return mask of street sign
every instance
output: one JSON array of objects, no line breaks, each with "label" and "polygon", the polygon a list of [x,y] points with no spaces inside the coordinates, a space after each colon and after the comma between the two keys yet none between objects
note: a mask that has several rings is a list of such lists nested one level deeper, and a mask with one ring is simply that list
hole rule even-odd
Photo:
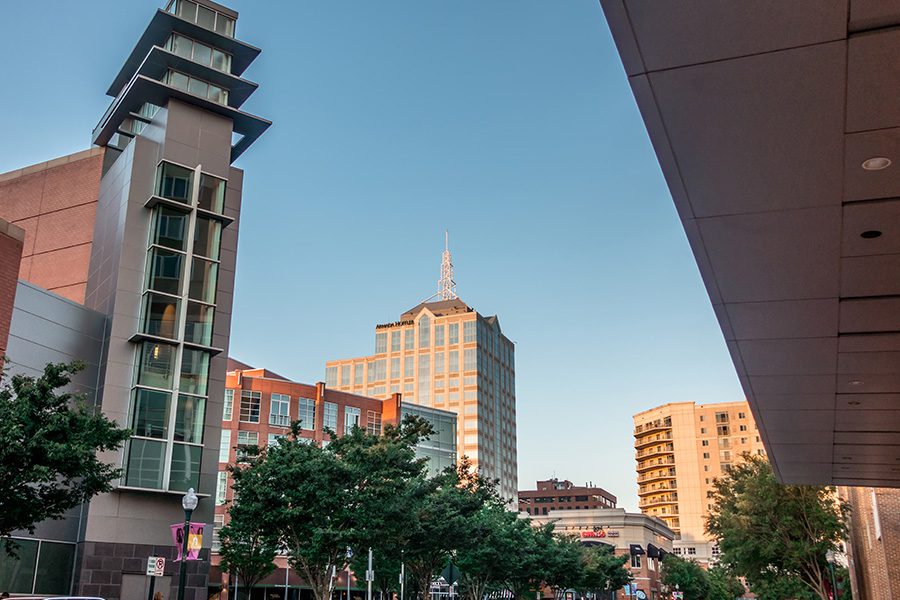
[{"label": "street sign", "polygon": [[163,576],[165,567],[165,557],[160,557],[150,556],[147,561],[146,575],[149,576],[158,577]]}]

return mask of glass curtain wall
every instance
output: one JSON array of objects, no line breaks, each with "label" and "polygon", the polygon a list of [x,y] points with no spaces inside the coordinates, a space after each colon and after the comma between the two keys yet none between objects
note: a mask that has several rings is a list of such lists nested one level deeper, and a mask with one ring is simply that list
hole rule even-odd
[{"label": "glass curtain wall", "polygon": [[137,488],[178,491],[199,487],[199,472],[203,443],[212,337],[215,310],[217,273],[223,222],[217,218],[225,202],[201,205],[201,187],[221,188],[212,195],[224,194],[225,181],[183,166],[163,162],[159,165],[154,195],[167,201],[151,208],[151,226],[147,252],[147,265],[136,355],[136,364],[129,422],[133,434],[126,448],[124,486]]}]

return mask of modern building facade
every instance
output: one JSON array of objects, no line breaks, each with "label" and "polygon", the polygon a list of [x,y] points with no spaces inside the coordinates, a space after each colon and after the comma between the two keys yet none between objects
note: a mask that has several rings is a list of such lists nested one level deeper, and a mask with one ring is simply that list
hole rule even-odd
[{"label": "modern building facade", "polygon": [[[625,567],[629,569],[638,590],[643,591],[646,600],[662,600],[666,598],[660,576],[660,566],[665,555],[672,552],[675,533],[661,520],[644,514],[628,513],[622,508],[606,509],[552,510],[546,515],[537,515],[530,517],[534,524],[554,523],[556,532],[562,535],[576,536],[585,544],[605,544],[614,548],[615,555],[629,557]],[[635,596],[627,596],[624,590],[618,590],[615,595],[616,600],[634,600]]]},{"label": "modern building facade", "polygon": [[[371,435],[380,435],[386,425],[398,426],[407,415],[419,416],[431,424],[434,432],[429,439],[420,441],[416,448],[417,456],[428,459],[428,469],[433,474],[455,464],[457,414],[436,408],[407,404],[398,392],[385,399],[373,398],[328,388],[322,381],[313,385],[295,382],[264,368],[255,368],[230,358],[225,389],[218,463],[219,467],[215,499],[214,531],[211,588],[224,581],[217,567],[219,561],[216,555],[218,529],[227,522],[228,504],[233,498],[227,467],[237,461],[240,445],[275,445],[278,439],[290,433],[290,424],[299,420],[301,437],[310,443],[320,445],[329,443],[330,435],[326,430],[340,436],[359,426]],[[288,572],[283,557],[276,558],[277,570],[258,585],[259,593],[270,586],[283,592],[285,576],[300,598],[308,595],[301,591],[307,587],[297,574]],[[347,586],[345,580],[336,583]]]},{"label": "modern building facade", "polygon": [[[243,172],[231,164],[271,123],[239,109],[257,85],[240,77],[260,50],[233,37],[238,13],[208,0],[174,0],[156,12],[107,92],[114,99],[92,133],[96,148],[0,176],[0,217],[26,230],[7,351],[10,371],[36,373],[50,361],[80,359],[89,365],[74,386],[108,416],[134,432],[125,447],[102,457],[125,470],[113,492],[99,496],[61,521],[40,524],[34,535],[16,534],[27,551],[18,562],[3,558],[1,587],[10,592],[131,598],[144,594],[146,559],[150,555],[174,558],[169,525],[184,520],[179,498],[192,486],[201,498],[193,520],[212,524],[218,466],[218,455]],[[189,565],[187,600],[206,597],[209,553]],[[156,587],[168,597],[169,576],[175,567],[172,562]]]},{"label": "modern building facade", "polygon": [[761,438],[746,402],[734,402],[699,405],[689,401],[664,405],[633,415],[639,501],[639,508],[643,513],[662,519],[675,532],[674,553],[706,563],[715,560],[719,550],[705,532],[705,519],[711,507],[711,495],[715,478],[720,476],[745,453],[766,456]]},{"label": "modern building facade", "polygon": [[458,298],[431,302],[424,302],[401,314],[398,321],[376,325],[375,354],[357,358],[331,361],[326,364],[326,382],[329,387],[379,398],[402,392],[404,400],[412,404],[449,410],[458,413],[458,451],[460,456],[467,456],[485,477],[499,479],[501,495],[514,500],[517,486],[514,344],[502,333],[497,316],[484,317]]},{"label": "modern building facade", "polygon": [[549,511],[560,510],[578,510],[616,508],[616,497],[602,488],[587,484],[583,486],[576,486],[570,481],[553,478],[548,480],[536,482],[536,490],[518,490],[518,501],[519,511],[531,515],[547,515]]}]

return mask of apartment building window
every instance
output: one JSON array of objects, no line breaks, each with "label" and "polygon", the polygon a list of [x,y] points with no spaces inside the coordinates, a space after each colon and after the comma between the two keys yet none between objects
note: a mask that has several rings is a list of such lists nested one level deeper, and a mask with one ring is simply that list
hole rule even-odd
[{"label": "apartment building window", "polygon": [[444,346],[445,342],[444,331],[445,333],[445,325],[435,325],[434,330],[434,343],[435,347],[439,347]]},{"label": "apartment building window", "polygon": [[466,321],[468,322],[463,323],[463,342],[465,343],[476,342],[476,320]]},{"label": "apartment building window", "polygon": [[283,427],[289,426],[290,420],[289,410],[290,402],[290,396],[273,392],[271,395],[270,407],[269,424],[274,426]]},{"label": "apartment building window", "polygon": [[215,504],[218,506],[224,505],[226,500],[227,482],[227,471],[218,471]]},{"label": "apartment building window", "polygon": [[391,333],[391,352],[399,352],[401,348],[401,330],[392,330]]},{"label": "apartment building window", "polygon": [[672,550],[674,550],[674,554],[679,555],[683,554],[682,553],[682,548],[680,547],[676,547]]},{"label": "apartment building window", "polygon": [[242,390],[241,394],[240,415],[239,422],[255,423],[259,423],[260,417],[261,392],[246,390]]},{"label": "apartment building window", "polygon": [[[704,414],[699,416],[699,421],[702,422],[705,420]],[[680,551],[680,548],[679,549]]]},{"label": "apartment building window", "polygon": [[345,416],[345,421],[344,430],[345,434],[349,434],[352,431],[353,427],[358,427],[360,424],[360,408],[345,406],[344,410]]},{"label": "apartment building window", "polygon": [[336,366],[326,367],[326,385],[330,387],[336,387],[338,380],[338,371]]},{"label": "apartment building window", "polygon": [[702,440],[701,444],[705,447],[708,446],[709,446],[709,441],[707,440]]},{"label": "apartment building window", "polygon": [[740,438],[740,443],[743,444],[747,444],[748,442],[748,438],[744,437]]},{"label": "apartment building window", "polygon": [[757,443],[760,443],[760,436],[755,436],[755,439]]},{"label": "apartment building window", "polygon": [[746,413],[742,412],[739,412],[738,414],[738,418],[741,419],[745,419],[746,417]]},{"label": "apartment building window", "polygon": [[369,435],[381,435],[382,427],[382,414],[378,412],[369,410],[367,413],[367,417],[366,430]]},{"label": "apartment building window", "polygon": [[717,545],[713,545],[711,549],[711,556],[716,557],[720,556],[720,549]]},{"label": "apartment building window", "polygon": [[704,465],[704,471],[707,472],[709,471],[709,465]]},{"label": "apartment building window", "polygon": [[728,413],[726,412],[717,412],[715,416],[716,423],[727,423],[729,420]]},{"label": "apartment building window", "polygon": [[449,340],[449,344],[459,344],[459,323],[451,323],[448,327],[449,329],[448,334]]},{"label": "apartment building window", "polygon": [[642,565],[641,559],[641,555],[632,555],[631,558],[631,568],[636,569],[640,569]]},{"label": "apartment building window", "polygon": [[380,332],[376,334],[375,353],[378,354],[387,352],[387,332]]},{"label": "apartment building window", "polygon": [[278,445],[278,440],[287,436],[285,434],[281,434],[269,433],[267,439],[267,446],[272,447]]},{"label": "apartment building window", "polygon": [[337,419],[338,409],[337,404],[329,402],[324,402],[323,429],[327,429],[337,434]]},{"label": "apartment building window", "polygon": [[687,550],[687,554],[690,555],[696,555],[696,547],[688,547]]},{"label": "apartment building window", "polygon": [[404,330],[404,350],[413,350],[415,347],[415,337],[414,339],[415,331],[412,327]]},{"label": "apartment building window", "polygon": [[341,386],[349,386],[350,382],[350,374],[351,369],[350,365],[342,365],[340,368],[340,372]]},{"label": "apartment building window", "polygon": [[231,446],[231,430],[227,429],[223,429],[221,432],[220,442],[219,459],[219,463],[227,463],[229,462]]},{"label": "apartment building window", "polygon": [[704,452],[703,455],[703,459],[709,459],[710,457],[710,453],[706,452]]},{"label": "apartment building window", "polygon": [[354,365],[354,385],[362,385],[364,382],[364,373],[365,365],[362,363],[358,363]]},{"label": "apartment building window", "polygon": [[315,400],[313,399],[300,397],[298,405],[298,417],[301,429],[313,431],[315,428]]},{"label": "apartment building window", "polygon": [[717,428],[717,435],[721,436],[725,436],[729,435],[729,426],[727,425],[718,425]]},{"label": "apartment building window", "polygon": [[476,360],[477,357],[475,349],[464,349],[464,371],[468,371],[475,370],[477,365]]},{"label": "apartment building window", "polygon": [[226,389],[224,393],[223,416],[223,421],[232,421],[234,389]]},{"label": "apartment building window", "polygon": [[746,425],[740,425],[739,427],[739,431],[744,432],[746,432],[748,429]]},{"label": "apartment building window", "polygon": [[242,462],[246,460],[247,454],[245,447],[250,446],[258,446],[258,432],[252,431],[238,431],[237,442],[237,449],[236,458],[238,462]]},{"label": "apartment building window", "polygon": [[212,537],[211,548],[212,552],[218,552],[221,548],[220,531],[224,525],[224,514],[214,514],[214,525]]},{"label": "apartment building window", "polygon": [[701,434],[706,434],[706,428],[701,428],[700,430]]}]

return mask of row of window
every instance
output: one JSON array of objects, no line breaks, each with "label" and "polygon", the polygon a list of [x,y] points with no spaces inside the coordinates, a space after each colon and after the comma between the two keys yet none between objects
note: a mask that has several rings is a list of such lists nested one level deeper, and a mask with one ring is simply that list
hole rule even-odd
[{"label": "row of window", "polygon": [[[371,383],[388,379],[387,359],[377,359],[352,365],[353,385],[362,385],[366,382]],[[437,351],[434,355],[434,375],[453,374],[458,374],[460,370],[459,358],[459,351],[451,351],[446,353]],[[326,367],[326,385],[337,388],[339,379],[341,386],[349,386],[351,378],[351,365]],[[477,351],[473,348],[463,350],[463,371],[473,371],[477,369]],[[427,354],[418,355],[418,369],[419,377],[429,377],[431,370],[431,355]],[[412,378],[416,376],[416,366],[415,355],[408,355],[403,362],[403,378]],[[400,357],[392,357],[390,361],[390,379],[399,379],[401,372],[401,362]]]},{"label": "row of window", "polygon": [[221,34],[230,37],[234,37],[235,20],[227,15],[201,5],[190,0],[175,0],[168,5],[166,10],[175,14],[183,19],[196,24],[204,28]]},{"label": "row of window", "polygon": [[165,48],[179,56],[226,73],[230,73],[231,67],[231,55],[219,49],[179,34],[172,34],[166,42]]},{"label": "row of window", "polygon": [[[376,332],[375,354],[387,353],[388,345],[388,333],[390,333],[390,346],[391,352],[401,352],[401,333],[403,340],[403,350],[413,350],[416,346],[416,328]],[[445,325],[434,325],[433,343],[434,347],[441,347],[445,345],[445,330],[447,334],[446,343],[453,344],[459,344],[459,323],[452,323]],[[428,348],[432,345],[431,326],[431,318],[427,315],[423,315],[418,322],[418,348]],[[476,342],[476,320],[463,322],[463,343]]]},{"label": "row of window", "polygon": [[162,82],[175,88],[223,105],[227,105],[229,90],[215,84],[170,68],[161,79]]},{"label": "row of window", "polygon": [[[366,424],[360,422],[361,409],[357,407],[344,406],[344,431],[350,431],[354,426],[365,427],[368,433],[375,435],[381,435],[381,412],[368,410]],[[260,423],[262,392],[250,390],[241,390],[239,410],[239,421],[247,423]],[[270,400],[269,425],[288,428],[292,420],[290,414],[291,396],[272,392]],[[311,431],[316,429],[315,419],[316,401],[309,398],[299,397],[298,401],[297,418],[300,422],[300,429]],[[338,407],[336,403],[324,402],[323,421],[322,427],[338,433],[338,422],[337,417]],[[234,400],[234,389],[226,389],[224,398],[223,421],[233,420]]]}]

